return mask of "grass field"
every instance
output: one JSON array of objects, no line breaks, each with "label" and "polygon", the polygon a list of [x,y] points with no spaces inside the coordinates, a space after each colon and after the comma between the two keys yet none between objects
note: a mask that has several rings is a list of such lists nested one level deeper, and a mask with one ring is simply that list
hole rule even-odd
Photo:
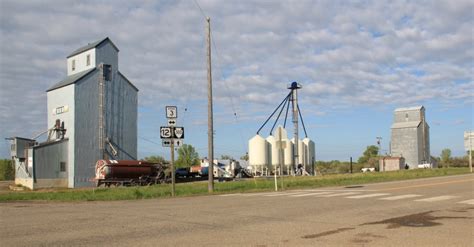
[{"label": "grass field", "polygon": [[[95,201],[118,200],[128,200],[171,197],[171,185],[167,184],[141,187],[99,188],[75,189],[66,189],[50,191],[32,191],[10,192],[0,194],[0,201],[42,200],[55,201]],[[378,173],[364,173],[332,175],[323,175],[312,177],[283,177],[283,185],[285,190],[307,188],[316,188],[334,186],[344,186],[371,183],[431,177],[450,175],[464,174],[470,171],[466,168],[445,168],[441,169],[427,169],[405,170],[392,172]],[[272,191],[274,188],[273,178],[269,179],[263,178],[256,178],[239,181],[215,183],[214,194],[231,193],[239,193],[263,191]],[[176,184],[176,196],[183,196],[204,195],[208,194],[207,189],[207,182],[196,182],[194,183],[188,183]],[[279,189],[281,184],[279,179]]]}]

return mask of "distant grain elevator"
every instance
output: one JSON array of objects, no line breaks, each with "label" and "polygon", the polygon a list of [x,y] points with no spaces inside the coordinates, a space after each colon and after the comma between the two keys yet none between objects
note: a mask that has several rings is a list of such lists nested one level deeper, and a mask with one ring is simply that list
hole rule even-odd
[{"label": "distant grain elevator", "polygon": [[426,121],[425,114],[425,108],[422,106],[416,106],[418,107],[400,108],[396,109],[394,113],[394,122],[391,128],[391,139],[390,152],[392,157],[403,157],[409,169],[417,168],[419,164],[424,164],[431,163],[430,153],[430,149],[429,126]]}]

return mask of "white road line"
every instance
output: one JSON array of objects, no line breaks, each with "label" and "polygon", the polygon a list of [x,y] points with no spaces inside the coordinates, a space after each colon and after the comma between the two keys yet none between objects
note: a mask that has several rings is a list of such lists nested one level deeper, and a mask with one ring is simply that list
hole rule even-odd
[{"label": "white road line", "polygon": [[355,196],[346,197],[344,198],[355,199],[360,199],[365,198],[376,197],[380,196],[391,195],[388,193],[376,193],[372,194],[368,194]]},{"label": "white road line", "polygon": [[474,199],[470,199],[472,200],[468,200],[459,202],[457,203],[463,204],[467,204],[474,205]]},{"label": "white road line", "polygon": [[227,194],[217,195],[221,197],[235,196],[239,196],[242,194],[238,193],[233,193],[235,194]]},{"label": "white road line", "polygon": [[334,192],[315,192],[313,193],[298,194],[296,195],[290,195],[290,197],[303,197],[310,196],[321,195],[330,194]]},{"label": "white road line", "polygon": [[[260,193],[237,193],[227,194],[217,195],[222,197],[235,196],[240,196],[245,197],[258,196],[275,195],[285,194],[285,192],[267,192],[263,193],[264,192]],[[297,192],[300,193],[302,192]]]},{"label": "white road line", "polygon": [[302,194],[302,192],[298,192],[288,193],[281,192],[283,193],[278,193],[270,195],[265,195],[263,196],[269,197],[284,196],[299,194]]},{"label": "white road line", "polygon": [[345,192],[343,193],[339,193],[326,195],[322,195],[319,197],[332,197],[341,196],[352,195],[359,194],[362,192]]},{"label": "white road line", "polygon": [[457,197],[459,196],[437,196],[439,197],[434,197],[422,199],[416,200],[414,201],[423,202],[431,202],[447,200],[452,199]]},{"label": "white road line", "polygon": [[324,191],[333,192],[365,192],[378,191],[376,190],[371,190],[355,189],[349,190],[351,189],[332,189],[334,190],[329,189],[325,190],[326,189],[308,189],[306,190],[297,190],[295,191],[308,192],[326,192]]},{"label": "white road line", "polygon": [[280,192],[270,192],[266,193],[245,193],[240,195],[243,196],[247,196],[245,197],[256,196],[261,196],[270,195],[278,193],[282,193]]},{"label": "white road line", "polygon": [[379,198],[379,200],[396,200],[412,198],[416,197],[420,197],[422,195],[412,194],[408,194],[406,195],[393,196],[391,197]]}]

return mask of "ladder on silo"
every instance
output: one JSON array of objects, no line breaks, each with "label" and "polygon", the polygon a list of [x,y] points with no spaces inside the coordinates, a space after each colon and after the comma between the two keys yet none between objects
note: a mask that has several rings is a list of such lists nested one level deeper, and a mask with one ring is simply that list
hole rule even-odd
[{"label": "ladder on silo", "polygon": [[99,132],[98,136],[99,146],[99,155],[101,159],[106,159],[105,144],[105,116],[104,118],[105,112],[105,82],[104,65],[103,63],[99,65],[100,69],[99,80],[98,84],[99,100],[98,104],[99,110]]}]

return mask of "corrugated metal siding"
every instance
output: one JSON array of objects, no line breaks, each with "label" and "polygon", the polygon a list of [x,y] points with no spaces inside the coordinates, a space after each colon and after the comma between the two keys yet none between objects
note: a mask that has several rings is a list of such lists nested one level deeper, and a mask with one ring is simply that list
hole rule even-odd
[{"label": "corrugated metal siding", "polygon": [[[419,110],[411,110],[409,111],[396,111],[394,115],[394,123],[403,122],[408,122],[421,121],[420,112]],[[408,115],[408,118],[405,117]]]},{"label": "corrugated metal siding", "polygon": [[47,144],[43,146],[33,147],[34,157],[34,167],[35,171],[34,176],[35,179],[46,179],[63,178],[67,178],[68,169],[66,167],[66,172],[60,172],[60,162],[68,162],[68,140],[65,140],[57,142],[51,144]]},{"label": "corrugated metal siding", "polygon": [[96,48],[96,65],[98,65],[101,63],[112,65],[112,69],[115,76],[119,69],[118,66],[118,53],[110,42],[104,42]]},{"label": "corrugated metal siding", "polygon": [[75,174],[74,179],[75,187],[88,186],[92,185],[89,181],[94,175],[94,166],[96,161],[102,157],[99,157],[98,132],[98,78],[100,74],[100,70],[98,70],[79,84],[76,84],[76,93],[75,95],[76,109],[75,113],[76,117],[75,150],[75,169],[74,167]]},{"label": "corrugated metal siding", "polygon": [[116,81],[112,84],[110,89],[113,93],[108,102],[110,107],[108,113],[110,113],[110,118],[108,115],[109,122],[108,135],[115,144],[119,152],[119,159],[137,159],[137,93],[133,87],[122,76],[118,75]]},{"label": "corrugated metal siding", "polygon": [[416,167],[418,164],[418,132],[417,128],[404,128],[400,129],[392,129],[391,142],[392,156],[401,156],[405,158],[405,162],[412,168]]},{"label": "corrugated metal siding", "polygon": [[[98,85],[99,71],[91,77],[77,85],[76,90],[76,126],[79,126],[76,130],[75,171],[75,187],[91,186],[90,180],[94,175],[94,166],[96,161],[101,158],[99,153],[98,130],[98,118],[99,114],[98,103]],[[137,155],[137,92],[126,80],[115,72],[113,82],[107,82],[106,87],[106,136],[110,138],[118,152],[118,159],[136,159]]]},{"label": "corrugated metal siding", "polygon": [[430,146],[430,135],[429,126],[430,125],[426,124],[426,134],[425,138],[426,142],[425,141],[426,145],[426,155],[428,158],[428,162],[431,163],[437,167],[437,163],[436,165],[433,161],[432,163],[431,157]]}]

